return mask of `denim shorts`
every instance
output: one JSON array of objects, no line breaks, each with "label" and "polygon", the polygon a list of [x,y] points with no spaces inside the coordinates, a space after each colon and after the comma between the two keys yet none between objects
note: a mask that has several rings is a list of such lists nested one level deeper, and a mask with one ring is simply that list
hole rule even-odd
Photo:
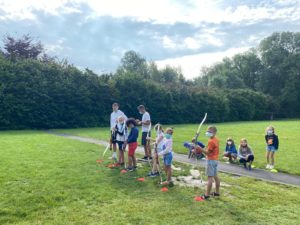
[{"label": "denim shorts", "polygon": [[206,176],[212,177],[217,176],[218,168],[217,170],[218,165],[218,161],[216,160],[207,160],[206,169]]},{"label": "denim shorts", "polygon": [[168,153],[163,156],[164,165],[167,166],[171,166],[172,162],[173,156],[171,152]]},{"label": "denim shorts", "polygon": [[275,149],[275,147],[271,145],[269,146],[267,146],[266,149],[268,151],[275,152],[279,149]]}]

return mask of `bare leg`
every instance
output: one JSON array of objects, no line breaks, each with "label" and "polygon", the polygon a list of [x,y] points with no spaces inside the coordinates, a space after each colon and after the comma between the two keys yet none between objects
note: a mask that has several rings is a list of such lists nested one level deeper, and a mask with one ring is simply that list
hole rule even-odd
[{"label": "bare leg", "polygon": [[151,148],[149,140],[146,145],[147,156],[150,157],[151,157]]},{"label": "bare leg", "polygon": [[212,188],[213,179],[214,178],[209,176],[208,178],[206,191],[205,195],[208,196],[209,196]]},{"label": "bare leg", "polygon": [[137,157],[133,156],[132,157],[133,166],[136,167],[136,158]]},{"label": "bare leg", "polygon": [[274,156],[275,152],[271,152],[270,154],[271,160],[271,165],[274,165]]},{"label": "bare leg", "polygon": [[154,173],[158,172],[157,163],[157,159],[153,159],[153,162],[152,173]]},{"label": "bare leg", "polygon": [[270,155],[270,151],[268,151],[266,152],[267,164],[271,164],[269,162]]},{"label": "bare leg", "polygon": [[216,188],[216,193],[219,194],[220,192],[220,180],[218,176],[216,176],[214,177]]},{"label": "bare leg", "polygon": [[133,161],[131,156],[128,156],[128,167],[132,167],[132,163]]},{"label": "bare leg", "polygon": [[145,156],[148,156],[147,147],[147,145],[142,146],[144,147]]},{"label": "bare leg", "polygon": [[172,171],[171,166],[166,166],[167,177],[167,181],[170,182],[172,181]]}]

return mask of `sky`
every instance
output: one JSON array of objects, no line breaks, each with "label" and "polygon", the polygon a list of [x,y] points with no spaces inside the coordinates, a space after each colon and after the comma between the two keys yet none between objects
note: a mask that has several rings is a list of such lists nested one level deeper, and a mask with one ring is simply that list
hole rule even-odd
[{"label": "sky", "polygon": [[89,68],[99,74],[104,73],[114,72],[120,64],[120,60],[126,51],[133,50],[137,52],[149,61],[155,61],[160,69],[168,65],[180,68],[187,79],[198,77],[202,67],[211,65],[235,54],[244,52],[252,47],[256,47],[262,39],[270,35],[274,32],[289,31],[300,32],[300,0],[162,0],[26,0],[0,0],[0,38],[9,35],[19,37],[27,33],[43,43],[48,54],[66,59],[80,69]]}]

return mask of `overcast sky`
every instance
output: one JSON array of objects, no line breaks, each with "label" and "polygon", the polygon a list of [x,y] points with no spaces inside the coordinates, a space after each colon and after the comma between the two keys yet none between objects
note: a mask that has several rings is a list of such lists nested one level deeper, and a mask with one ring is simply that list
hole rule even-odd
[{"label": "overcast sky", "polygon": [[189,79],[199,75],[200,68],[204,65],[209,65],[220,60],[224,57],[245,51],[251,47],[257,46],[260,40],[276,31],[300,31],[300,0],[163,0],[0,0],[0,36],[7,34],[17,37],[27,33],[40,40],[45,46],[49,54],[68,59],[71,63],[80,68],[89,68],[98,73],[107,72],[114,72],[120,62],[120,59],[126,51],[131,50],[137,51],[148,60],[156,61],[161,68],[167,64],[174,66],[181,66],[184,75]]}]

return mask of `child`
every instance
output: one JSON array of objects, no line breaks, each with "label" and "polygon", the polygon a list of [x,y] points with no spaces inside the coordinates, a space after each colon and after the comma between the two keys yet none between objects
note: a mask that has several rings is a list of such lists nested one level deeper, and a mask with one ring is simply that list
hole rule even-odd
[{"label": "child", "polygon": [[205,157],[206,156],[202,153],[202,149],[206,146],[202,143],[203,142],[197,141],[196,147],[195,144],[195,138],[194,138],[190,141],[192,142],[184,142],[184,145],[183,146],[188,149],[189,149],[189,153],[188,158],[191,158],[196,157],[197,159],[201,159]]},{"label": "child", "polygon": [[119,104],[117,103],[113,103],[112,106],[113,111],[110,116],[110,131],[111,135],[110,142],[110,149],[111,151],[113,147],[113,153],[111,158],[115,160],[117,159],[116,148],[117,141],[116,139],[117,133],[116,135],[115,128],[117,123],[118,117],[123,116],[125,119],[126,120],[127,118],[125,114],[120,110],[119,109]]},{"label": "child", "polygon": [[[279,145],[279,141],[278,137],[275,133],[275,131],[274,127],[270,126],[266,128],[266,132],[265,139],[267,145],[266,149],[268,151],[266,152],[267,164],[266,169],[274,169],[274,157],[275,153],[278,149]],[[270,162],[270,157],[271,159],[271,165]]]},{"label": "child", "polygon": [[119,156],[118,165],[123,166],[124,166],[124,153],[126,145],[124,144],[127,138],[127,128],[125,124],[125,117],[123,116],[119,116],[118,119],[118,121],[115,127],[116,136],[116,140],[118,145],[119,152]]},{"label": "child", "polygon": [[163,155],[164,168],[167,176],[167,180],[166,181],[161,184],[163,185],[168,185],[172,183],[172,170],[171,166],[173,157],[172,151],[173,139],[172,141],[173,129],[171,128],[167,128],[165,132],[165,138],[164,136],[162,151],[156,153],[156,157]]},{"label": "child", "polygon": [[[220,180],[217,173],[218,173],[218,167],[219,147],[219,141],[216,136],[217,130],[218,129],[214,126],[209,126],[205,135],[209,138],[208,143],[206,148],[201,150],[207,155],[206,174],[208,178],[207,185],[207,187],[205,193],[205,194],[201,196],[203,200],[205,200],[209,199],[210,195],[218,197],[220,196]],[[215,192],[211,193],[212,186],[213,182],[214,179],[216,187],[216,188]]]},{"label": "child", "polygon": [[137,168],[136,164],[135,151],[136,150],[138,145],[137,140],[139,131],[137,127],[136,126],[136,121],[132,118],[131,118],[126,121],[126,126],[130,128],[130,132],[128,136],[127,140],[125,143],[125,147],[127,143],[128,145],[128,166],[127,170],[130,171],[132,171],[136,169]]},{"label": "child", "polygon": [[[246,139],[244,137],[242,140],[241,138],[239,149],[238,155],[240,159],[239,161],[244,165],[245,169],[251,170],[251,166],[253,161],[254,161],[254,155],[252,150],[248,144]],[[248,162],[248,166],[247,164]]]},{"label": "child", "polygon": [[224,154],[222,155],[225,157],[229,158],[229,162],[232,163],[234,159],[235,161],[237,157],[237,152],[234,141],[232,138],[227,138],[227,140]]},{"label": "child", "polygon": [[[153,155],[154,155],[154,157],[152,169],[150,173],[148,173],[148,176],[153,177],[159,176],[159,160],[155,153],[157,153],[163,150],[163,148],[164,132],[162,127],[161,124],[157,124],[154,127],[155,132],[156,130],[156,137],[154,145],[156,150]],[[151,138],[152,137],[147,138],[150,140]]]}]

